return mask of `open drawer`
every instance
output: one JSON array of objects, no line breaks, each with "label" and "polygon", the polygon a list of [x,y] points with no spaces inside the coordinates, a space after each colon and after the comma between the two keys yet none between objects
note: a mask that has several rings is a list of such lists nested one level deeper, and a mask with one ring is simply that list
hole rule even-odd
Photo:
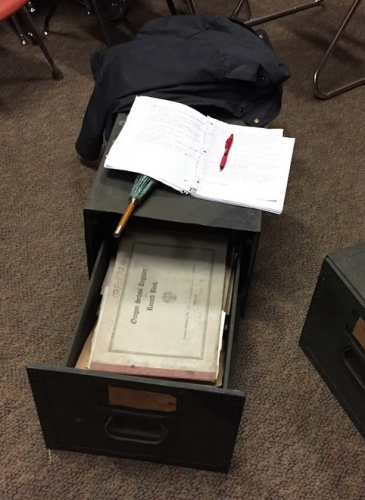
[{"label": "open drawer", "polygon": [[111,254],[112,241],[103,241],[95,263],[78,321],[64,364],[60,366],[33,364],[26,366],[46,445],[49,449],[60,449],[141,459],[227,472],[231,460],[245,400],[244,393],[232,389],[233,371],[233,359],[236,324],[239,317],[237,300],[241,273],[242,233],[232,231],[231,236],[237,249],[237,257],[231,310],[225,336],[225,353],[224,372],[222,388],[196,383],[187,383],[155,378],[128,376],[107,372],[101,372],[74,368],[83,346],[94,324],[100,300],[100,291],[108,266]]}]

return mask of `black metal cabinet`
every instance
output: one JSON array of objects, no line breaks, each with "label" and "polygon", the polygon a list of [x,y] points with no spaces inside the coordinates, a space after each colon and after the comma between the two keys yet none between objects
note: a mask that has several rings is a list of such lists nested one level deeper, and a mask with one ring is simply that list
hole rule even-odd
[{"label": "black metal cabinet", "polygon": [[[64,362],[60,367],[34,364],[26,366],[47,448],[70,450],[142,459],[219,471],[228,471],[233,452],[246,394],[233,389],[235,344],[238,321],[244,308],[256,253],[261,224],[261,215],[259,211],[199,200],[177,194],[164,186],[158,187],[132,217],[130,224],[196,232],[219,232],[227,234],[238,255],[236,264],[231,313],[227,325],[223,383],[221,387],[151,378],[75,369],[75,365],[82,348],[95,322],[100,299],[100,291],[115,241],[111,236],[116,223],[126,206],[134,177],[126,173],[106,171],[101,165],[97,174],[84,214],[86,243],[90,281],[71,342]],[[119,115],[114,128],[110,143],[115,139],[126,117]]]},{"label": "black metal cabinet", "polygon": [[365,437],[365,287],[365,242],[333,253],[324,260],[300,340],[300,345],[363,436]]}]

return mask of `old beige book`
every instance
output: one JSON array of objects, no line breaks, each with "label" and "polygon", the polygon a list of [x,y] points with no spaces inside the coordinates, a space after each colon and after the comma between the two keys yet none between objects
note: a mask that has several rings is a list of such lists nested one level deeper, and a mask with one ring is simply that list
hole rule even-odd
[{"label": "old beige book", "polygon": [[226,267],[227,239],[223,237],[203,235],[181,232],[164,232],[141,229],[128,229],[121,240],[109,286],[109,290],[100,318],[90,358],[90,369],[129,374],[208,381],[216,381],[222,331],[221,326],[222,306]]}]

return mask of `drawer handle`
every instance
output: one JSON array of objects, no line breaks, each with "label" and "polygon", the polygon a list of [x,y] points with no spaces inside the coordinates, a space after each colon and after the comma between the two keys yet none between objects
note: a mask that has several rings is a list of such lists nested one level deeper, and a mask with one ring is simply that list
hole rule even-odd
[{"label": "drawer handle", "polygon": [[168,429],[161,422],[157,422],[159,427],[156,430],[148,431],[140,429],[136,429],[131,427],[124,427],[116,422],[117,414],[112,414],[107,419],[104,425],[105,434],[111,439],[123,442],[128,442],[149,445],[154,445],[154,446],[162,444],[168,436]]},{"label": "drawer handle", "polygon": [[356,369],[356,368],[353,364],[351,358],[349,357],[351,353],[361,359],[359,360],[363,363],[363,359],[360,353],[358,353],[356,348],[348,348],[344,350],[344,363],[363,391],[365,392],[365,384],[361,376]]}]

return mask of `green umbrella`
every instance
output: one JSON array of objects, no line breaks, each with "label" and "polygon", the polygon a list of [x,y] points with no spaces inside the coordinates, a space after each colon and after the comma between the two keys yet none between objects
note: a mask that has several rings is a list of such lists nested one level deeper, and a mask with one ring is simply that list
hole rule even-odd
[{"label": "green umbrella", "polygon": [[114,237],[119,238],[128,220],[132,214],[136,206],[140,204],[143,200],[151,191],[157,183],[157,181],[146,175],[138,174],[133,185],[130,195],[129,199],[129,203],[117,227],[114,232]]}]

